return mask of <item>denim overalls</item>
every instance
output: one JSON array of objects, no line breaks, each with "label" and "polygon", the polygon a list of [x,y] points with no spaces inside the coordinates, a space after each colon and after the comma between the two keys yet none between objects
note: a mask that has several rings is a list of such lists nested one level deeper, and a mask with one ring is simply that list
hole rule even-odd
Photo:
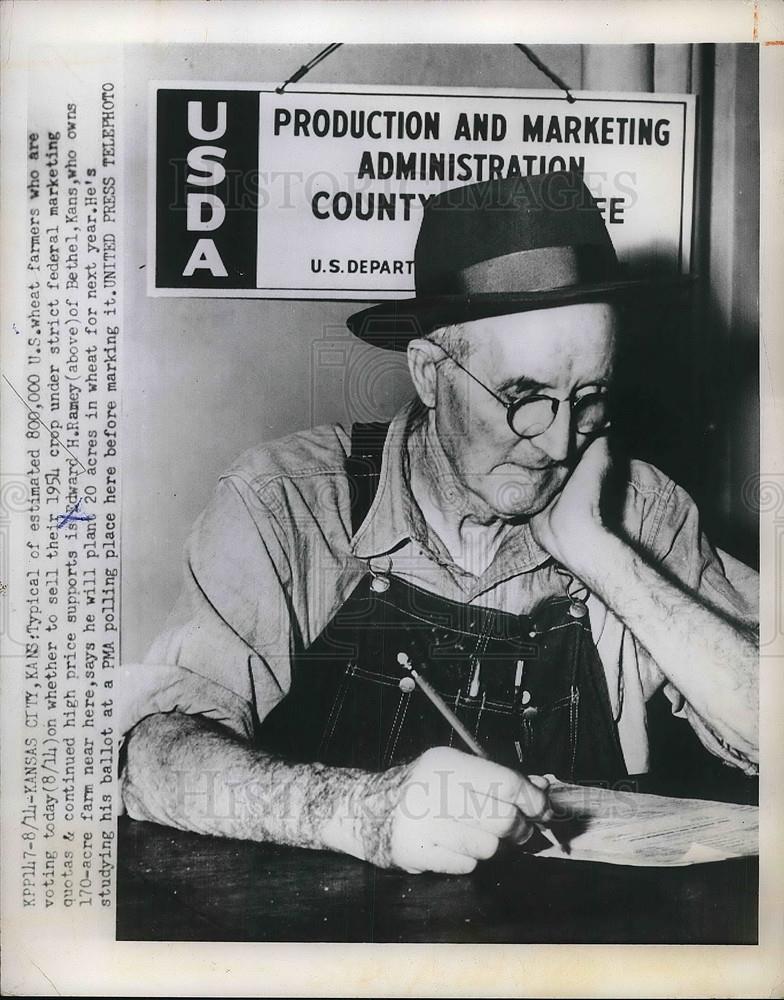
[{"label": "denim overalls", "polygon": [[[586,604],[566,596],[550,599],[530,617],[451,601],[392,576],[368,572],[311,647],[293,658],[291,691],[261,725],[258,745],[294,760],[379,770],[413,759],[430,746],[447,745],[468,749],[400,664],[409,661],[458,716],[493,760],[529,773],[554,773],[563,780],[612,781],[627,774],[610,704],[603,667],[594,644]],[[386,425],[354,425],[347,471],[352,491],[352,519],[355,532],[363,520],[377,488]]]}]

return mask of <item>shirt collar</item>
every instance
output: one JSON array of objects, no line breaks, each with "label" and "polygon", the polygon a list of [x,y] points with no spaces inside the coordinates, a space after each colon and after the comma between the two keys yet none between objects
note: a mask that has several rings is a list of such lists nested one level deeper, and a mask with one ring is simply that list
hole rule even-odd
[{"label": "shirt collar", "polygon": [[[409,485],[407,440],[411,423],[421,406],[416,398],[399,410],[390,423],[382,453],[380,476],[377,490],[369,511],[351,541],[352,552],[359,558],[367,559],[388,554],[412,539],[433,552],[440,563],[449,556],[437,538],[430,538],[426,522],[418,505],[413,499]],[[536,568],[549,560],[549,554],[537,544],[532,535],[529,525],[525,523],[518,526],[510,532],[488,570],[497,581]]]}]

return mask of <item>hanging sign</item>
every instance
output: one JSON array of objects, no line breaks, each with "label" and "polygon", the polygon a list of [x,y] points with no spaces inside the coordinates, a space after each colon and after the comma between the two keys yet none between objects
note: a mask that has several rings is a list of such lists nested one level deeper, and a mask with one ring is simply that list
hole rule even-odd
[{"label": "hanging sign", "polygon": [[438,191],[484,180],[567,169],[580,172],[599,205],[620,259],[634,271],[689,271],[696,101],[691,95],[575,93],[576,103],[569,103],[560,92],[389,87],[321,87],[275,93],[275,86],[207,83],[158,83],[153,86],[151,106],[149,288],[152,295],[377,300],[414,293],[414,248],[426,199]]}]

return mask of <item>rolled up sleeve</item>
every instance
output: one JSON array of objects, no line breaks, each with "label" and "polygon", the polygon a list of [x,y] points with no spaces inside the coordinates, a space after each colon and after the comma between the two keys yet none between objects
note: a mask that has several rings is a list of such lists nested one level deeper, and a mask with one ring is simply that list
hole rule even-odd
[{"label": "rolled up sleeve", "polygon": [[196,523],[186,546],[185,577],[182,592],[162,634],[155,640],[143,663],[125,665],[121,679],[123,694],[121,730],[124,734],[149,714],[174,711],[203,715],[223,724],[240,737],[250,739],[262,718],[281,700],[289,688],[293,625],[289,598],[291,571],[284,535],[274,516],[245,481],[233,475],[220,480],[211,502]]}]

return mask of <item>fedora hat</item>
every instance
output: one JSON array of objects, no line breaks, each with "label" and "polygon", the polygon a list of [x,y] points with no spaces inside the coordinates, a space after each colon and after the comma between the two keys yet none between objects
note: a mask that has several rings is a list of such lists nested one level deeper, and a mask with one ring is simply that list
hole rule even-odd
[{"label": "fedora hat", "polygon": [[615,299],[658,286],[684,282],[682,276],[667,276],[657,279],[629,276],[618,260],[598,205],[579,174],[565,171],[487,181],[450,189],[431,196],[426,203],[415,250],[415,297],[401,300],[388,300],[349,316],[347,324],[352,333],[370,343],[389,350],[404,350],[410,340],[445,325],[482,318],[589,301]]}]

